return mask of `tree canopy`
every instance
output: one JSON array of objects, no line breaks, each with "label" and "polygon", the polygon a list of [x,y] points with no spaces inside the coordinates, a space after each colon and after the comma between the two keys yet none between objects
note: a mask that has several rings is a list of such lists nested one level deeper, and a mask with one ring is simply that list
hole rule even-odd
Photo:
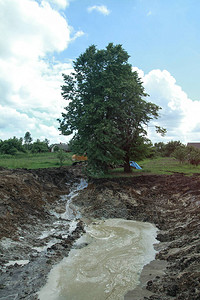
[{"label": "tree canopy", "polygon": [[27,151],[29,149],[29,145],[30,145],[33,139],[32,138],[30,132],[27,131],[25,134],[24,139],[24,143],[26,146]]},{"label": "tree canopy", "polygon": [[22,143],[23,139],[21,138],[19,138],[19,139],[14,136],[14,137],[7,140],[3,141],[0,140],[0,154],[7,154],[14,155],[18,152],[25,152],[25,148],[24,150]]},{"label": "tree canopy", "polygon": [[72,150],[80,155],[87,152],[88,160],[88,169],[92,172],[106,172],[109,166],[118,163],[123,163],[125,171],[130,171],[129,161],[141,158],[145,151],[145,144],[149,145],[146,136],[145,126],[151,119],[158,118],[158,112],[160,108],[156,105],[145,100],[148,95],[145,93],[144,88],[137,72],[132,71],[132,66],[128,63],[129,55],[120,45],[113,45],[111,42],[104,50],[97,50],[96,46],[92,45],[74,61],[74,72],[69,75],[63,74],[64,84],[62,87],[62,97],[69,102],[59,121],[61,134],[68,135],[75,133],[71,142]]}]

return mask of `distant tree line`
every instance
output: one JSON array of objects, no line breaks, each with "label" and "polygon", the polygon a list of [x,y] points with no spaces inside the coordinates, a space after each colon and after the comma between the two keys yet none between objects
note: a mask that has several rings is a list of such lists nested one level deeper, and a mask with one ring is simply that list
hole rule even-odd
[{"label": "distant tree line", "polygon": [[5,154],[14,155],[21,152],[22,153],[30,152],[31,153],[37,153],[48,152],[50,148],[49,146],[49,142],[46,138],[44,141],[37,139],[34,143],[30,133],[31,132],[26,132],[24,138],[18,138],[14,136],[13,138],[10,138],[6,140],[0,140],[0,154]]},{"label": "distant tree line", "polygon": [[153,152],[152,152],[154,156],[170,157],[174,157],[175,158],[181,163],[188,163],[197,166],[200,164],[200,149],[191,146],[187,146],[183,144],[179,141],[171,141],[166,144],[162,142],[156,143],[155,143],[153,148]]},{"label": "distant tree line", "polygon": [[154,152],[156,156],[169,157],[173,154],[172,153],[179,147],[181,146],[185,146],[179,141],[171,141],[165,144],[164,142],[159,142],[154,144]]}]

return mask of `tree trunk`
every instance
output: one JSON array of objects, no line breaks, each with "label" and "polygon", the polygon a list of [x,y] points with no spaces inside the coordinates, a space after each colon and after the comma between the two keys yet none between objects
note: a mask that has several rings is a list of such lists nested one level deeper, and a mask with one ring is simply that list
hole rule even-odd
[{"label": "tree trunk", "polygon": [[124,172],[126,173],[130,173],[131,171],[131,167],[129,161],[130,159],[128,154],[126,154],[126,156],[124,160]]}]

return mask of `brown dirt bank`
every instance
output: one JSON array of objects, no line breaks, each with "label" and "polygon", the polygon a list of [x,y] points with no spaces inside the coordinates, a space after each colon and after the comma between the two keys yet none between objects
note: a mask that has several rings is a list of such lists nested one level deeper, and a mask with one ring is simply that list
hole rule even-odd
[{"label": "brown dirt bank", "polygon": [[80,196],[75,199],[75,204],[81,206],[82,212],[84,216],[89,217],[102,218],[117,217],[151,222],[155,224],[160,230],[157,238],[160,242],[160,249],[156,256],[156,260],[163,260],[167,261],[167,266],[164,275],[157,276],[147,282],[147,289],[153,293],[152,296],[136,298],[139,299],[164,299],[195,300],[200,299],[200,176],[187,177],[182,174],[175,174],[173,175],[151,175],[128,178],[104,179],[92,180],[86,190],[82,191]]},{"label": "brown dirt bank", "polygon": [[56,200],[58,200],[61,195],[69,193],[69,189],[72,183],[81,177],[80,169],[72,167],[65,167],[61,168],[53,168],[32,170],[22,169],[11,170],[2,168],[0,170],[0,239],[3,237],[11,237],[17,240],[18,236],[17,228],[24,227],[29,224],[33,225],[43,220],[48,219],[50,206],[55,204]]},{"label": "brown dirt bank", "polygon": [[78,183],[80,178],[80,168],[68,167],[70,168],[59,168],[32,170],[11,170],[1,169],[0,172],[0,299],[13,300],[19,300],[23,299],[30,300],[38,300],[37,293],[45,283],[52,266],[68,255],[75,242],[84,231],[84,225],[82,221],[78,221],[71,231],[69,220],[62,218],[62,213],[65,212],[66,196],[74,183]]}]

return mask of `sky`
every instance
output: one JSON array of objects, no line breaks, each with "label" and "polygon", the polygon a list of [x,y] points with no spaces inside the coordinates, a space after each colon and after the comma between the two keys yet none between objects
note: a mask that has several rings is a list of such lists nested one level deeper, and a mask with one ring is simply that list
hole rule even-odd
[{"label": "sky", "polygon": [[[179,140],[183,143],[192,142],[200,142],[200,38],[200,0],[194,0],[43,0],[0,0],[0,139],[3,140],[14,137],[23,137],[28,130],[34,141],[38,139],[43,140],[47,138],[51,144],[70,141],[71,136],[62,136],[58,130],[59,124],[57,120],[67,105],[67,101],[61,97],[61,87],[63,83],[62,73],[69,74],[73,69],[73,61],[93,43],[99,49],[103,49],[111,42],[115,44],[121,44],[130,56],[129,62],[138,73],[149,96],[147,100],[159,105],[162,109],[158,120],[151,122],[147,128],[148,136],[153,143]],[[155,124],[168,129],[165,138],[155,133]]]}]

